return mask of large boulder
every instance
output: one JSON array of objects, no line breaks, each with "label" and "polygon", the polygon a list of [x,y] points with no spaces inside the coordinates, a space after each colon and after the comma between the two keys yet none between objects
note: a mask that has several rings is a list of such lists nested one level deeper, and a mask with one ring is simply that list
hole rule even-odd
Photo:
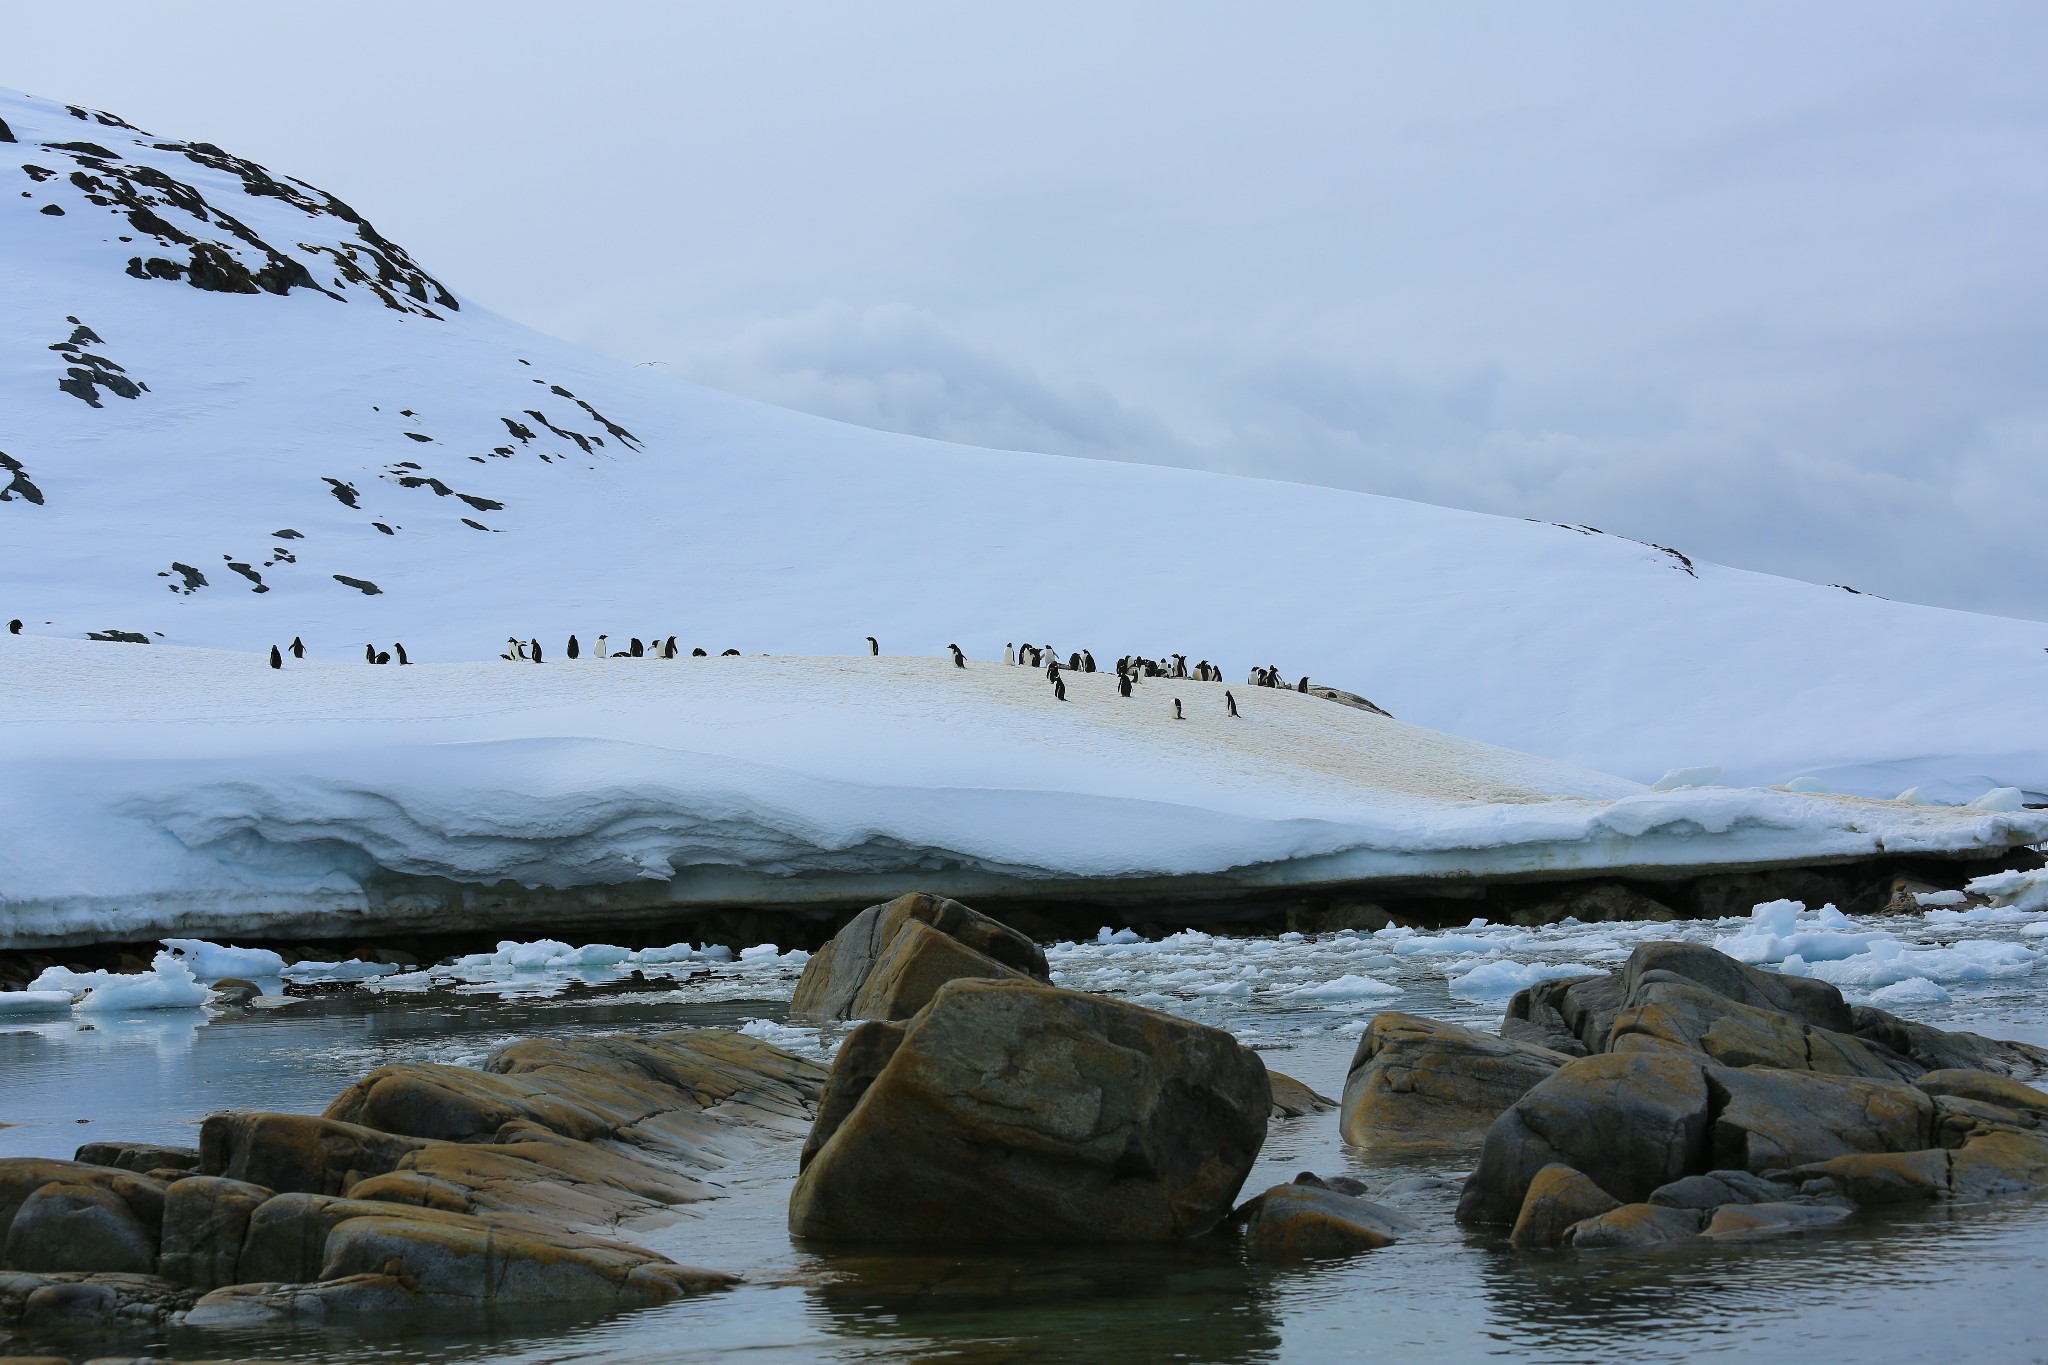
[{"label": "large boulder", "polygon": [[1620,1203],[1587,1176],[1559,1162],[1544,1166],[1532,1179],[1510,1235],[1510,1243],[1518,1250],[1545,1249],[1561,1246],[1573,1225],[1620,1208]]},{"label": "large boulder", "polygon": [[55,1182],[39,1187],[22,1202],[6,1230],[4,1250],[0,1250],[0,1267],[9,1270],[59,1272],[71,1271],[153,1273],[157,1254],[157,1237],[122,1199],[103,1185]]},{"label": "large boulder", "polygon": [[2024,1082],[2048,1077],[2048,1049],[2029,1044],[1995,1039],[1964,1031],[1947,1031],[1904,1019],[1868,1005],[1852,1008],[1852,1031],[1860,1038],[1889,1050],[1927,1071],[1974,1069]]},{"label": "large boulder", "polygon": [[1726,1066],[1808,1070],[1887,1081],[1899,1079],[1898,1073],[1864,1042],[1850,1035],[1816,1027],[1789,1013],[1746,1005],[1666,971],[1643,972],[1629,995],[1629,1004],[1614,1018],[1608,1050],[1624,1051],[1647,1042],[1701,1052]]},{"label": "large boulder", "polygon": [[792,1016],[821,1019],[906,1019],[923,1008],[942,984],[958,978],[1050,981],[1043,951],[1027,936],[954,900],[914,892],[862,911],[810,959],[794,991],[790,1007]]},{"label": "large boulder", "polygon": [[1488,1035],[1469,1028],[1390,1011],[1373,1019],[1359,1040],[1343,1090],[1340,1130],[1346,1142],[1382,1155],[1418,1154],[1479,1145],[1496,1117],[1570,1059],[1567,1055],[1541,1046]]},{"label": "large boulder", "polygon": [[1644,1201],[1654,1189],[1702,1169],[1710,1117],[1705,1058],[1671,1049],[1662,1050],[1604,1054],[1570,1061],[1515,1102],[1487,1131],[1477,1168],[1467,1180],[1458,1211],[1458,1221],[1470,1224],[1511,1224],[1518,1216],[1533,1180],[1544,1167],[1556,1162],[1596,1177],[1601,1187],[1620,1201]]},{"label": "large boulder", "polygon": [[1789,1169],[1855,1153],[1905,1152],[1933,1146],[1934,1101],[1908,1084],[1777,1069],[1713,1067],[1706,1073],[1713,1095],[1712,1158],[1715,1166],[1758,1172]]},{"label": "large boulder", "polygon": [[1637,945],[1621,971],[1621,986],[1630,1003],[1635,1003],[1639,988],[1649,973],[1668,973],[1737,1003],[1793,1016],[1816,1027],[1844,1034],[1856,1031],[1850,1009],[1837,988],[1825,982],[1764,971],[1737,961],[1705,944],[1670,941],[1654,941]]},{"label": "large boulder", "polygon": [[1166,1240],[1204,1233],[1226,1215],[1263,1142],[1272,1098],[1259,1057],[1222,1031],[1122,1002],[1035,984],[957,979],[942,986],[927,1007],[904,1024],[869,1023],[851,1032],[834,1064],[789,1205],[791,1234],[821,1240],[954,1240],[988,1242],[1105,1242]]},{"label": "large boulder", "polygon": [[274,1192],[259,1186],[222,1177],[194,1176],[172,1182],[166,1192],[158,1274],[178,1283],[204,1289],[235,1283],[242,1249],[252,1215]]}]

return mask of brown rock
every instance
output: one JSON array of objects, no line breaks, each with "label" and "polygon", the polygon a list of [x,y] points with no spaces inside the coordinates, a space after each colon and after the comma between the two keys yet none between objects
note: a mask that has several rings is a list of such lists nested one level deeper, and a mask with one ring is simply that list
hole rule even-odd
[{"label": "brown rock", "polygon": [[2048,1093],[2001,1075],[1970,1069],[1948,1069],[1924,1073],[1912,1083],[1930,1096],[1948,1096],[2001,1106],[2008,1109],[2048,1116]]},{"label": "brown rock", "polygon": [[1762,1177],[1746,1171],[1720,1170],[1681,1178],[1652,1192],[1648,1202],[1665,1206],[1709,1210],[1728,1205],[1779,1202],[1797,1194],[1797,1186]]},{"label": "brown rock", "polygon": [[1299,1117],[1314,1113],[1325,1112],[1336,1107],[1338,1102],[1315,1091],[1304,1083],[1290,1076],[1269,1069],[1267,1073],[1272,1095],[1271,1117],[1275,1119]]},{"label": "brown rock", "polygon": [[412,1292],[396,1275],[371,1274],[312,1284],[247,1283],[219,1288],[199,1299],[184,1319],[187,1327],[219,1330],[314,1329],[332,1322],[373,1321],[384,1327],[400,1323],[430,1307],[428,1301]]},{"label": "brown rock", "polygon": [[241,1250],[252,1214],[274,1193],[260,1186],[221,1177],[193,1176],[175,1181],[167,1188],[158,1272],[167,1280],[204,1289],[235,1283]]},{"label": "brown rock", "polygon": [[1701,1052],[1726,1066],[1809,1070],[1888,1081],[1899,1080],[1898,1074],[1860,1039],[1818,1028],[1784,1012],[1745,1005],[1668,972],[1642,972],[1613,1025],[1609,1049],[1625,1051],[1629,1038],[1642,1037]]},{"label": "brown rock", "polygon": [[1763,971],[1739,962],[1702,943],[1661,941],[1639,944],[1620,973],[1623,989],[1632,1004],[1642,978],[1649,972],[1669,972],[1736,1003],[1795,1016],[1806,1023],[1838,1033],[1856,1032],[1851,1014],[1838,989],[1825,982]]},{"label": "brown rock", "polygon": [[1543,1167],[1532,1180],[1509,1238],[1516,1250],[1546,1249],[1560,1246],[1572,1226],[1621,1207],[1620,1203],[1588,1177],[1566,1165],[1555,1163]]},{"label": "brown rock", "polygon": [[423,1146],[419,1140],[327,1118],[251,1111],[230,1111],[208,1116],[201,1125],[202,1172],[253,1184],[277,1191],[338,1195],[358,1180],[392,1171],[405,1156]]},{"label": "brown rock", "polygon": [[1576,1250],[1637,1248],[1693,1238],[1700,1234],[1707,1216],[1699,1210],[1673,1208],[1645,1203],[1631,1203],[1582,1221],[1568,1230],[1565,1243]]},{"label": "brown rock", "polygon": [[1933,1146],[1933,1103],[1910,1085],[1795,1071],[1714,1067],[1707,1074],[1718,1101],[1712,1136],[1714,1165],[1758,1172],[1799,1167],[1858,1152],[1906,1152]]},{"label": "brown rock", "polygon": [[1856,1006],[1852,1009],[1853,1026],[1849,1031],[1912,1061],[1924,1070],[1978,1070],[2026,1082],[2048,1075],[2048,1049],[2029,1044],[1998,1040],[1963,1031],[1946,1031],[1904,1019],[1874,1007]]},{"label": "brown rock", "polygon": [[2032,1133],[1994,1132],[1975,1137],[1950,1155],[1950,1197],[1960,1201],[1975,1201],[2048,1191],[2048,1137]]},{"label": "brown rock", "polygon": [[1782,1201],[1776,1202],[1725,1206],[1715,1211],[1703,1231],[1703,1236],[1719,1240],[1737,1240],[1810,1231],[1833,1226],[1848,1219],[1854,1211],[1847,1203],[1829,1203]]},{"label": "brown rock", "polygon": [[1938,1149],[1891,1153],[1856,1153],[1802,1166],[1789,1172],[1787,1177],[1804,1182],[1824,1179],[1856,1205],[1874,1207],[1935,1201],[1950,1197],[1951,1175],[1951,1153]]},{"label": "brown rock", "polygon": [[1346,1142],[1382,1154],[1416,1154],[1477,1146],[1499,1114],[1570,1059],[1559,1052],[1408,1014],[1389,1012],[1377,1016],[1362,1035],[1345,1082],[1340,1130]]},{"label": "brown rock", "polygon": [[73,1159],[82,1164],[111,1167],[141,1174],[163,1169],[194,1171],[198,1168],[200,1160],[198,1148],[131,1142],[95,1142],[82,1145],[76,1151]]},{"label": "brown rock", "polygon": [[41,1185],[23,1200],[7,1228],[0,1267],[10,1270],[58,1272],[76,1271],[148,1274],[155,1270],[158,1237],[117,1194],[103,1184],[56,1182]]},{"label": "brown rock", "polygon": [[1273,1262],[1348,1256],[1389,1245],[1417,1227],[1410,1219],[1390,1209],[1330,1188],[1296,1183],[1276,1186],[1255,1199],[1246,1207],[1245,1248],[1251,1260]]},{"label": "brown rock", "polygon": [[828,1019],[904,1019],[922,1009],[941,985],[956,978],[1049,981],[1043,953],[1028,937],[955,901],[919,892],[862,911],[809,960],[789,1006],[793,1016]]},{"label": "brown rock", "polygon": [[357,1217],[341,1223],[329,1237],[321,1279],[332,1280],[379,1273],[395,1264],[403,1267],[402,1280],[416,1293],[435,1299],[517,1304],[569,1302],[634,1306],[665,1302],[681,1296],[731,1286],[737,1277],[677,1265],[658,1255],[621,1246],[568,1245],[472,1222],[430,1222],[398,1217]]},{"label": "brown rock", "polygon": [[1222,1031],[1110,999],[1035,985],[957,979],[947,983],[889,1047],[881,1027],[867,1026],[848,1040],[865,1039],[848,1063],[852,1103],[833,1098],[841,1082],[836,1064],[789,1208],[792,1235],[829,1240],[1138,1241],[1187,1237],[1206,1231],[1226,1214],[1264,1139],[1272,1098],[1259,1057]]}]

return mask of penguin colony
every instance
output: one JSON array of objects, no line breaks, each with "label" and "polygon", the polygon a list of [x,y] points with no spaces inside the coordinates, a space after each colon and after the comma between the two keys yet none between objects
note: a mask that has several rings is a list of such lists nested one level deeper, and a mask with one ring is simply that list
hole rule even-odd
[{"label": "penguin colony", "polygon": [[[1170,652],[1160,658],[1131,654],[1116,660],[1117,697],[1131,700],[1141,679],[1158,678],[1212,682],[1225,681],[1220,667],[1203,658],[1190,666],[1187,654]],[[1064,660],[1050,644],[1006,643],[1003,664],[1044,670],[1056,702],[1068,701],[1063,672],[1096,673],[1099,667],[1091,650],[1071,651]],[[587,656],[594,661],[625,658],[672,660],[682,656],[675,636],[630,637],[626,649],[612,650],[608,634],[599,634]],[[1251,686],[1310,693],[1310,680],[1306,675],[1290,686],[1276,666],[1252,667],[1246,681]],[[541,640],[508,637],[506,650],[499,657],[505,661],[542,663],[547,660]],[[411,664],[405,645],[395,642],[389,652],[367,643],[364,647],[364,661],[372,665]],[[282,671],[286,658],[304,660],[307,648],[297,635],[288,646],[268,649],[268,667]],[[569,635],[563,653],[567,660],[580,661],[587,654],[577,635]],[[954,668],[965,669],[968,663],[962,648],[956,643],[946,645]],[[1242,717],[1234,693],[1226,689],[1223,698],[1227,717]],[[879,641],[872,635],[863,637],[871,657],[880,657]],[[24,622],[18,618],[8,620],[8,634],[22,635]],[[1186,718],[1181,698],[1171,698],[1175,720]],[[710,657],[706,648],[691,648],[690,658]],[[727,647],[719,657],[738,657],[742,651]]]}]

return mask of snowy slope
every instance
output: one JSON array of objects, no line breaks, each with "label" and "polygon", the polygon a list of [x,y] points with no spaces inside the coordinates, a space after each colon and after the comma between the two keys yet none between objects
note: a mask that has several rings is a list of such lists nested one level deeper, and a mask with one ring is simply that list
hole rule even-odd
[{"label": "snowy slope", "polygon": [[[1204,891],[1459,875],[1673,868],[2004,847],[2048,838],[2048,811],[1987,811],[1725,788],[1654,793],[1632,782],[1450,736],[1295,692],[1237,687],[1242,716],[1226,715],[1223,684],[1152,680],[1122,700],[1110,675],[1074,675],[1062,704],[1034,669],[918,658],[718,658],[521,665],[495,661],[380,668],[306,661],[277,672],[243,653],[0,638],[0,944],[109,933],[129,937],[250,932],[291,914],[295,932],[342,932],[367,917],[382,925],[592,921],[607,926],[633,906],[885,896],[913,883],[960,894],[1194,878]],[[388,874],[548,889],[647,887],[639,896],[581,895],[461,918],[434,896],[390,895]]]},{"label": "snowy slope", "polygon": [[[359,661],[364,642],[402,640],[419,660],[489,659],[509,636],[677,635],[683,645],[781,655],[855,653],[872,632],[890,653],[938,655],[950,640],[987,659],[1020,638],[1112,657],[1180,651],[1219,662],[1234,679],[1258,663],[1366,694],[1405,720],[1645,781],[1676,765],[1720,764],[1733,784],[1816,776],[1837,789],[1885,797],[1913,784],[1955,801],[2007,784],[2048,793],[2048,627],[1914,606],[1728,569],[1613,536],[1304,486],[945,445],[829,423],[693,387],[544,338],[474,307],[327,195],[207,147],[151,137],[90,111],[0,94],[0,340],[0,617],[24,617],[32,635],[134,632],[168,643],[254,651],[301,634],[321,660]],[[573,243],[535,269],[574,269]]]}]

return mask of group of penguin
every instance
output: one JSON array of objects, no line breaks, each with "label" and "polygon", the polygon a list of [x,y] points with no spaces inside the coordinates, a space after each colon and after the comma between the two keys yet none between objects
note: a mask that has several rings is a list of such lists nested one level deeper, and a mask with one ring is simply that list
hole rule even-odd
[{"label": "group of penguin", "polygon": [[[402,643],[394,643],[392,651],[379,650],[374,644],[366,644],[364,658],[366,663],[377,665],[387,665],[395,662],[400,665],[409,665],[411,661]],[[270,668],[278,670],[283,668],[286,653],[298,661],[305,658],[306,650],[301,638],[296,635],[290,644],[282,649],[274,645],[269,650],[268,660]]]},{"label": "group of penguin", "polygon": [[[1163,661],[1127,654],[1116,662],[1118,697],[1130,699],[1141,676],[1223,682],[1222,670],[1205,659],[1190,667],[1184,654],[1175,654]],[[1094,673],[1099,670],[1091,650],[1070,653],[1064,664],[1050,646],[1027,643],[1005,645],[1004,664],[1044,669],[1056,701],[1068,700],[1062,672]],[[1251,685],[1272,688],[1287,688],[1276,667],[1252,668],[1248,680]],[[1241,715],[1233,693],[1226,689],[1224,696],[1227,714],[1233,718]],[[966,667],[964,654],[957,644],[948,645],[956,669]],[[1186,719],[1182,700],[1172,698],[1175,719]],[[1309,693],[1309,680],[1305,675],[1294,690]],[[878,652],[873,637],[868,637],[872,652]]]},{"label": "group of penguin", "polygon": [[[674,659],[682,656],[675,636],[644,642],[639,637],[632,637],[626,649],[611,651],[608,634],[599,634],[590,652],[590,659],[631,658]],[[524,641],[508,636],[507,649],[500,657],[508,661],[545,663],[544,649],[538,638]],[[575,661],[583,657],[583,649],[576,635],[572,634],[567,639],[565,654],[568,660]],[[689,651],[691,657],[709,657],[708,651],[700,647]],[[719,657],[736,657],[741,653],[738,649],[727,648]]]}]

